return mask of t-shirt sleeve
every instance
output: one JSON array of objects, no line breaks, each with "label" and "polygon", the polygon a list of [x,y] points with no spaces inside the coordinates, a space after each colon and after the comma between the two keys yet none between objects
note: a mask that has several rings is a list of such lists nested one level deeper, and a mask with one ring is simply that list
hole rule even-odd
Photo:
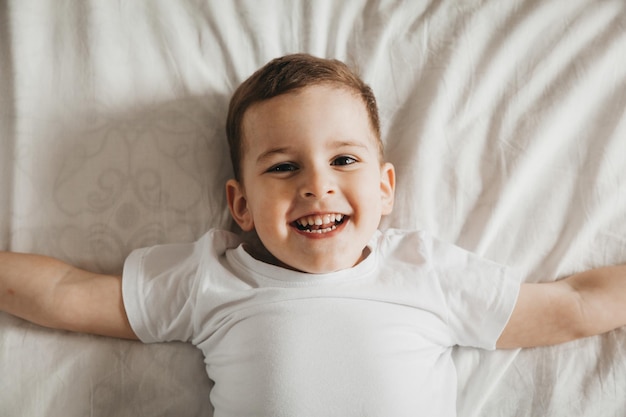
[{"label": "t-shirt sleeve", "polygon": [[147,343],[171,341],[189,341],[193,334],[192,316],[194,300],[192,296],[199,271],[198,243],[187,243],[156,246],[133,251],[125,261],[122,281],[124,305],[131,325],[140,340]]},{"label": "t-shirt sleeve", "polygon": [[490,350],[495,349],[497,341],[509,320],[518,297],[521,280],[519,272],[511,268],[485,259],[462,248],[433,239],[431,249],[434,261],[433,266],[439,280],[447,307],[447,323],[454,343],[461,346],[477,347]]}]

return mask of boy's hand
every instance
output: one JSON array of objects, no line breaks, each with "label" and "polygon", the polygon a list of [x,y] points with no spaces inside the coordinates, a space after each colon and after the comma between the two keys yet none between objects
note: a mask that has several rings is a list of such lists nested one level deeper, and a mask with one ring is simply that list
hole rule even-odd
[{"label": "boy's hand", "polygon": [[518,300],[511,317],[497,343],[497,348],[507,348],[528,347],[555,344],[602,333],[626,325],[626,265],[600,268],[577,274],[556,282],[536,284],[522,284]]},{"label": "boy's hand", "polygon": [[55,259],[42,256],[0,252],[0,309],[17,316],[47,327],[108,336],[132,339],[137,338],[131,328],[123,305],[122,294],[121,277],[91,273],[74,267]]}]

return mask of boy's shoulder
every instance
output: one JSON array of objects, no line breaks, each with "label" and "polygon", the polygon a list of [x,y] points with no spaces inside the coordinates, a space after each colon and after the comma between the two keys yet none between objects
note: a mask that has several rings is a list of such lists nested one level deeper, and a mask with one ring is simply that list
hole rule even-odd
[{"label": "boy's shoulder", "polygon": [[230,231],[219,229],[210,229],[193,241],[166,242],[144,247],[138,248],[132,251],[126,259],[124,267],[126,273],[130,266],[142,266],[145,268],[146,263],[154,264],[158,266],[165,267],[164,265],[179,263],[184,262],[188,263],[192,262],[201,263],[208,258],[218,257],[227,250],[239,246],[242,242],[242,237]]},{"label": "boy's shoulder", "polygon": [[444,270],[470,268],[510,268],[500,263],[455,243],[440,239],[426,230],[420,229],[404,229],[390,228],[383,230],[379,230],[373,238],[372,244],[385,259],[395,259],[403,262],[423,264],[427,263],[437,270]]},{"label": "boy's shoulder", "polygon": [[380,247],[382,249],[392,250],[394,251],[399,249],[418,250],[426,246],[431,246],[435,242],[439,242],[436,238],[425,230],[415,229],[385,228],[387,229],[378,229],[371,241],[372,245]]}]

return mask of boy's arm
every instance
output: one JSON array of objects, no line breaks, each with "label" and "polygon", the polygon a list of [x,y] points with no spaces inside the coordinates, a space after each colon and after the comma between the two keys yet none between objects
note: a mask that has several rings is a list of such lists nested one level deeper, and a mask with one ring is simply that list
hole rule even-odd
[{"label": "boy's arm", "polygon": [[45,256],[0,252],[0,310],[4,311],[43,326],[60,329],[130,339],[138,339],[131,328],[123,305],[122,294],[121,277],[91,273],[74,267],[61,261]]},{"label": "boy's arm", "polygon": [[507,348],[528,347],[555,344],[602,333],[626,325],[626,265],[622,265],[589,270],[555,282],[535,284],[522,284],[518,300],[511,317],[497,343],[497,348]]}]

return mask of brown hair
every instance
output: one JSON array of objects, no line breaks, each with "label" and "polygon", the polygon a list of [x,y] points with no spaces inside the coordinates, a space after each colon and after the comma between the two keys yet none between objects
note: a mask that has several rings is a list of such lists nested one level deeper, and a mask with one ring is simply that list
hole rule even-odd
[{"label": "brown hair", "polygon": [[380,131],[380,123],[376,101],[372,89],[359,78],[346,64],[337,60],[317,58],[307,54],[293,54],[274,59],[258,70],[238,87],[231,98],[226,126],[226,132],[230,149],[230,153],[235,179],[240,180],[241,174],[241,160],[244,151],[243,124],[244,114],[253,104],[312,85],[321,84],[331,84],[354,91],[363,101],[366,107],[372,129],[377,139],[381,162],[383,157],[383,149]]}]

